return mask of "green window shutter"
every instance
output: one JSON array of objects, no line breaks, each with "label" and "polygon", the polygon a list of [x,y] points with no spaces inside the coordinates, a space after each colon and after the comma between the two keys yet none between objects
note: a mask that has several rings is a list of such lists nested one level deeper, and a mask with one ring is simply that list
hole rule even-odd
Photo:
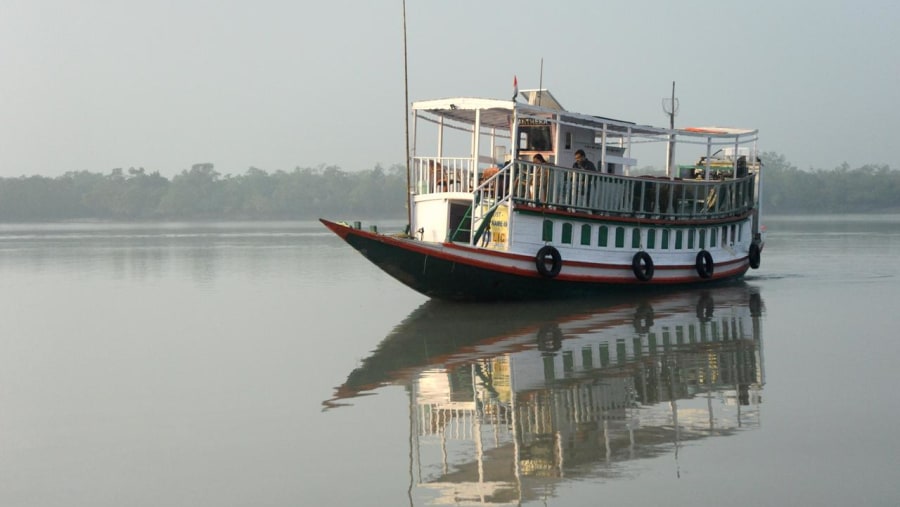
[{"label": "green window shutter", "polygon": [[632,230],[632,248],[640,248],[641,238],[640,228],[635,228],[633,229]]},{"label": "green window shutter", "polygon": [[599,227],[598,234],[598,246],[603,247],[608,247],[608,227],[604,225]]},{"label": "green window shutter", "polygon": [[647,249],[655,249],[656,230],[651,228],[652,229],[648,229],[647,240]]},{"label": "green window shutter", "polygon": [[553,242],[553,222],[550,220],[544,220],[543,223],[542,240],[546,242]]},{"label": "green window shutter", "polygon": [[683,248],[683,231],[681,230],[677,230],[675,234],[675,250],[679,250]]},{"label": "green window shutter", "polygon": [[625,232],[623,227],[617,227],[616,229],[615,248],[624,248],[624,238]]},{"label": "green window shutter", "polygon": [[667,228],[662,231],[661,247],[664,251],[665,250],[669,249],[670,236],[670,232]]},{"label": "green window shutter", "polygon": [[581,245],[590,245],[591,241],[591,226],[588,224],[583,224],[581,227]]},{"label": "green window shutter", "polygon": [[572,240],[573,228],[571,223],[564,223],[562,227],[562,235],[561,242],[564,244],[572,244]]}]

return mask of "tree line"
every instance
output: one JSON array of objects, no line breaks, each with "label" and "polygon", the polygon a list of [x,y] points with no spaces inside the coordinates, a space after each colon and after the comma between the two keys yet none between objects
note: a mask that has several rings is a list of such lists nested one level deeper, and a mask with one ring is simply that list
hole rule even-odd
[{"label": "tree line", "polygon": [[[253,167],[240,175],[220,175],[212,164],[196,164],[169,180],[156,172],[149,173],[142,168],[114,169],[107,174],[84,171],[70,172],[58,177],[27,176],[0,179],[0,222],[21,222],[73,220],[286,220],[324,217],[347,218],[400,218],[405,216],[406,172],[403,165],[352,172],[333,166],[267,172]],[[831,170],[799,170],[777,153],[766,153],[762,157],[764,175],[763,206],[767,214],[900,212],[900,172],[885,165],[866,165],[852,170],[846,163]]]}]

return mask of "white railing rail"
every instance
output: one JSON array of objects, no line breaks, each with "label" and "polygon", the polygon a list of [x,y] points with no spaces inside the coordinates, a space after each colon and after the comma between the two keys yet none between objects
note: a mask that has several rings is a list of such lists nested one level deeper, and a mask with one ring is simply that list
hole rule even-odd
[{"label": "white railing rail", "polygon": [[689,219],[694,218],[717,218],[742,214],[754,208],[756,200],[754,194],[754,173],[742,178],[710,181],[679,179],[671,179],[664,177],[630,177],[517,161],[484,180],[475,190],[475,203],[490,203],[509,198],[518,203],[603,214],[649,218]]},{"label": "white railing rail", "polygon": [[446,192],[471,192],[478,184],[478,176],[472,159],[467,157],[414,157],[413,162],[413,188],[417,194],[424,194]]}]

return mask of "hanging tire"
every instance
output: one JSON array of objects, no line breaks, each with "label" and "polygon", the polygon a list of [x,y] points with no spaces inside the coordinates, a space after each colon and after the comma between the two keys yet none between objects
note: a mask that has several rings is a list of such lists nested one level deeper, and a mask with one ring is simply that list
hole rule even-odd
[{"label": "hanging tire", "polygon": [[695,265],[698,275],[702,278],[707,279],[712,277],[714,270],[714,263],[711,254],[704,249],[697,253]]},{"label": "hanging tire", "polygon": [[632,261],[632,266],[634,274],[639,281],[648,281],[652,279],[654,272],[654,265],[652,259],[648,253],[644,251],[640,251],[635,254]]},{"label": "hanging tire", "polygon": [[760,267],[761,259],[761,250],[759,244],[755,242],[750,244],[748,257],[749,265],[752,269],[757,269]]},{"label": "hanging tire", "polygon": [[[545,245],[536,253],[535,262],[537,271],[543,276],[548,278],[552,278],[558,275],[561,269],[562,265],[561,255],[555,247],[549,245]],[[548,261],[550,265],[548,266]]]}]

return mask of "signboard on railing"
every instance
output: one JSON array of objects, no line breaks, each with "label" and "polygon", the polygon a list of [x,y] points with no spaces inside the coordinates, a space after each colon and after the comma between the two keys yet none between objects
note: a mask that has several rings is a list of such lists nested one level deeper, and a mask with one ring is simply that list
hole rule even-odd
[{"label": "signboard on railing", "polygon": [[[504,205],[499,205],[491,217],[489,228],[485,230],[485,236],[482,238],[484,246],[494,249],[505,250],[508,236],[509,214],[508,206]],[[484,204],[483,213],[487,213],[490,207]]]}]

